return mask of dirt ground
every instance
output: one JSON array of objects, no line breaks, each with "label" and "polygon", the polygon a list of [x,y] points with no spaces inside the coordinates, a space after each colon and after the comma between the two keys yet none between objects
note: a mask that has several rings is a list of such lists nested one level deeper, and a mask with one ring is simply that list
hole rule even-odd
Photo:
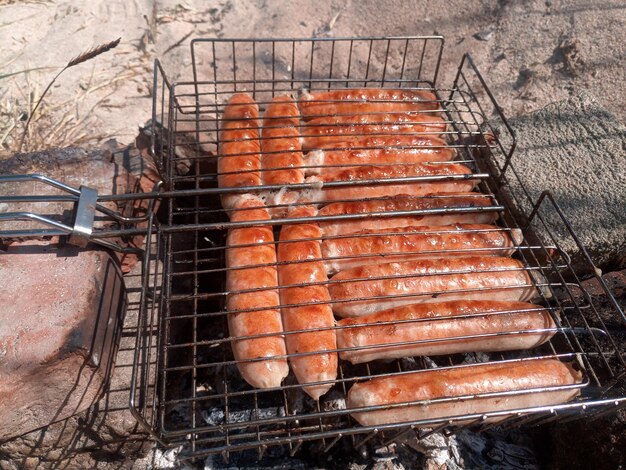
[{"label": "dirt ground", "polygon": [[507,115],[517,116],[586,89],[621,119],[626,118],[626,4],[621,1],[571,1],[453,0],[449,2],[385,0],[315,0],[217,0],[213,1],[189,0],[85,0],[63,1],[31,0],[0,0],[0,154],[8,155],[18,149],[24,123],[49,81],[70,59],[95,46],[121,37],[119,47],[64,72],[52,87],[30,125],[30,135],[22,150],[68,145],[96,145],[112,137],[123,143],[131,142],[140,126],[150,117],[154,57],[162,60],[170,80],[190,79],[191,75],[190,39],[201,37],[326,37],[442,34],[446,40],[439,84],[450,85],[462,54],[470,51]]}]

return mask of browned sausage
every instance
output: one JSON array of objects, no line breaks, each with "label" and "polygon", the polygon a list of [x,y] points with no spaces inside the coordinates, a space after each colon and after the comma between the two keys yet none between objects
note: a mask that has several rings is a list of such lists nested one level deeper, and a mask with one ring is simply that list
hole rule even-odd
[{"label": "browned sausage", "polygon": [[538,293],[533,285],[529,274],[520,261],[503,257],[484,257],[479,256],[462,258],[435,258],[404,262],[373,265],[354,268],[339,272],[331,278],[329,289],[333,303],[333,309],[337,315],[344,317],[354,317],[367,315],[378,311],[414,303],[428,303],[451,300],[474,299],[478,300],[525,301],[534,298]]},{"label": "browned sausage", "polygon": [[451,225],[459,223],[489,224],[498,219],[498,213],[494,211],[475,212],[461,211],[452,211],[448,213],[430,214],[426,213],[404,214],[390,215],[397,212],[420,211],[436,209],[467,209],[488,207],[494,205],[492,199],[488,196],[475,193],[460,193],[441,195],[433,194],[426,197],[393,197],[360,201],[331,203],[319,210],[319,216],[337,216],[345,214],[357,214],[390,213],[387,217],[370,217],[355,219],[334,220],[320,223],[326,237],[355,233],[365,230],[394,228],[418,225]]},{"label": "browned sausage", "polygon": [[[262,177],[264,185],[274,185],[297,184],[304,182],[304,176],[302,170],[303,160],[300,141],[299,122],[299,112],[296,104],[293,99],[287,96],[279,96],[274,98],[265,111],[262,133],[262,164],[263,170]],[[277,168],[284,168],[279,170],[273,170]]]},{"label": "browned sausage", "polygon": [[303,132],[303,148],[308,149],[320,148],[341,142],[346,138],[363,137],[370,135],[399,134],[425,134],[438,135],[445,131],[446,123],[441,117],[423,114],[397,113],[384,113],[380,114],[362,114],[351,116],[339,115],[313,119],[308,122]]},{"label": "browned sausage", "polygon": [[354,237],[343,237],[324,240],[322,247],[322,253],[328,273],[333,273],[354,267],[382,263],[405,261],[429,257],[451,256],[455,257],[478,256],[510,256],[523,239],[520,229],[512,229],[511,234],[504,229],[495,226],[480,224],[459,224],[448,226],[418,226],[361,231]]},{"label": "browned sausage", "polygon": [[[276,254],[272,228],[269,224],[250,227],[231,229],[227,237],[226,265],[229,270],[226,277],[226,290],[232,293],[227,296],[228,323],[234,355],[239,370],[246,381],[251,385],[258,388],[270,388],[280,386],[282,379],[288,375],[288,368],[281,316],[279,309],[279,300],[276,264]],[[269,215],[260,199],[250,196],[237,199],[231,221],[237,221],[269,220]],[[276,332],[276,335],[250,339],[237,339],[245,337]],[[251,289],[262,289],[254,292],[238,292]],[[267,358],[266,360],[246,362],[257,358]],[[241,247],[237,245],[254,245]]]},{"label": "browned sausage", "polygon": [[[320,241],[321,231],[315,222],[282,226],[280,234],[280,242],[278,246],[278,270],[283,322],[285,331],[314,330],[324,327],[324,330],[286,335],[286,344],[291,366],[300,384],[335,380],[337,372],[336,336],[333,327],[335,322],[330,303],[330,296],[326,285],[327,277],[323,263],[319,260],[321,256]],[[331,388],[332,383],[304,387],[304,391],[316,400]],[[299,206],[289,212],[288,217],[310,217],[316,215],[316,211],[313,207]],[[290,356],[300,353],[319,353],[310,355]],[[317,304],[288,307],[290,305],[313,303]],[[317,285],[305,285],[309,283],[320,283]],[[297,287],[288,287],[301,284]],[[301,263],[308,260],[314,261]]]},{"label": "browned sausage", "polygon": [[315,202],[323,202],[389,197],[400,195],[411,196],[423,196],[434,193],[448,193],[471,192],[479,181],[471,178],[473,172],[465,165],[452,163],[442,164],[434,164],[420,163],[411,165],[367,166],[354,167],[334,172],[325,172],[321,178],[314,178],[325,183],[342,181],[351,182],[355,181],[378,180],[418,177],[440,177],[461,176],[465,179],[430,181],[419,182],[421,181],[390,183],[377,183],[327,187],[323,186],[321,190],[309,193]]},{"label": "browned sausage", "polygon": [[[555,359],[533,359],[514,362],[483,364],[447,369],[422,371],[374,379],[354,385],[349,391],[347,403],[348,408],[356,408],[404,403],[408,405],[374,411],[355,411],[352,415],[361,425],[368,426],[457,416],[561,404],[567,402],[580,394],[580,387],[573,387],[530,393],[524,391],[549,387],[563,387],[582,383],[582,374],[570,365]],[[474,395],[503,392],[521,392],[517,394],[482,397]],[[456,397],[465,397],[458,400],[433,402],[433,400]]]},{"label": "browned sausage", "polygon": [[392,134],[390,135],[345,136],[342,136],[342,140],[327,142],[325,141],[319,142],[315,148],[320,149],[338,150],[353,149],[383,149],[388,148],[411,149],[416,149],[420,150],[424,153],[429,153],[435,157],[443,151],[454,151],[442,138],[430,135]]},{"label": "browned sausage", "polygon": [[[380,359],[390,359],[411,356],[424,356],[473,352],[485,352],[528,349],[541,345],[554,335],[555,323],[547,310],[534,304],[514,301],[506,302],[487,300],[460,300],[448,302],[407,305],[357,318],[347,318],[338,322],[337,339],[339,349],[352,349],[340,352],[340,357],[355,364]],[[485,335],[474,338],[462,338],[474,335]],[[465,318],[448,318],[461,315]]]},{"label": "browned sausage", "polygon": [[[239,93],[232,96],[224,110],[221,123],[218,165],[218,184],[220,188],[235,188],[247,186],[261,186],[260,168],[261,169],[258,111],[258,106],[248,94]],[[232,208],[241,195],[232,193],[224,193],[222,197],[222,205],[227,209]]]},{"label": "browned sausage", "polygon": [[397,112],[435,111],[441,109],[435,94],[424,90],[366,88],[362,89],[352,88],[353,89],[333,90],[322,92],[305,93],[299,100],[299,106],[304,119],[310,119],[323,116],[342,114],[363,114]]},{"label": "browned sausage", "polygon": [[389,148],[334,150],[317,150],[309,152],[306,157],[306,167],[305,174],[310,175],[318,175],[338,171],[356,166],[367,165],[410,164],[428,162],[446,162],[452,160],[456,154],[453,148],[445,147],[445,142],[431,139],[432,142],[438,143],[437,148]]}]

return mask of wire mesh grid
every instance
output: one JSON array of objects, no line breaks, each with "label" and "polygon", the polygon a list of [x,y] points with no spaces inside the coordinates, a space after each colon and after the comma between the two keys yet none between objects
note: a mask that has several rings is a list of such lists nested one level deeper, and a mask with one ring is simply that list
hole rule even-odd
[{"label": "wire mesh grid", "polygon": [[[329,451],[345,438],[357,449],[372,440],[387,443],[414,432],[421,436],[444,428],[452,430],[465,426],[514,426],[609,412],[624,405],[625,399],[614,386],[625,371],[623,346],[615,339],[612,329],[625,327],[624,315],[604,283],[602,287],[612,303],[603,310],[584,289],[560,243],[568,236],[580,245],[571,227],[549,194],[534,202],[525,194],[512,196],[517,207],[531,207],[524,217],[504,203],[507,179],[516,178],[513,161],[515,136],[470,57],[465,56],[452,87],[441,87],[436,83],[442,56],[443,37],[405,37],[401,38],[250,40],[196,40],[191,43],[194,81],[169,84],[158,62],[155,68],[154,121],[157,126],[153,143],[165,178],[165,223],[154,228],[157,241],[147,254],[163,261],[162,268],[147,269],[138,344],[131,407],[140,421],[161,442],[170,445],[186,444],[182,456],[192,458],[220,452],[228,460],[229,453],[254,448],[261,454],[270,446],[286,444],[293,456],[305,443],[314,442],[321,451]],[[463,233],[499,232],[515,240],[514,245],[479,249],[477,253],[512,252],[520,264],[503,268],[485,268],[489,273],[517,271],[524,275],[524,283],[507,288],[528,289],[541,294],[536,301],[548,311],[553,323],[548,327],[487,334],[460,335],[458,341],[488,340],[489,336],[545,335],[551,339],[528,351],[459,354],[354,364],[341,360],[330,391],[317,402],[306,396],[292,374],[273,389],[255,389],[244,383],[233,357],[227,323],[226,300],[229,294],[260,292],[264,289],[235,292],[226,289],[226,238],[229,230],[245,227],[272,226],[277,246],[281,244],[279,228],[288,223],[335,223],[385,219],[389,217],[444,217],[451,214],[498,225],[492,228],[466,228]],[[225,103],[235,92],[250,92],[263,112],[274,96],[308,91],[361,87],[433,91],[445,126],[443,148],[455,150],[454,164],[462,163],[472,170],[470,177],[421,175],[380,180],[324,182],[326,188],[384,184],[425,184],[471,179],[480,191],[466,196],[455,207],[450,195],[421,195],[419,205],[393,211],[287,218],[286,209],[312,201],[284,203],[278,199],[267,205],[275,217],[264,221],[230,221],[237,209],[223,210],[219,197],[249,191],[280,191],[282,186],[218,188],[217,153]],[[361,427],[346,408],[346,394],[353,384],[376,377],[389,377],[432,368],[456,369],[482,363],[516,363],[546,356],[577,364],[584,376],[580,384],[523,391],[537,393],[575,388],[582,392],[572,403],[504,411],[500,410]],[[290,185],[291,190],[316,190],[315,181]],[[429,339],[394,343],[403,347],[438,341]],[[339,241],[356,235],[324,235],[324,240]],[[158,332],[158,345],[148,341],[152,332]],[[341,282],[331,278],[318,284],[328,286]],[[477,396],[438,399],[441,403]],[[500,397],[521,392],[501,392],[490,395]],[[455,249],[445,255],[461,255],[463,250]],[[349,352],[351,348],[337,348],[336,353]],[[429,291],[427,295],[438,296],[442,291]],[[312,172],[319,166],[305,163]],[[463,321],[463,314],[450,319]],[[150,383],[157,393],[149,394]],[[354,203],[340,198],[336,202]]]}]

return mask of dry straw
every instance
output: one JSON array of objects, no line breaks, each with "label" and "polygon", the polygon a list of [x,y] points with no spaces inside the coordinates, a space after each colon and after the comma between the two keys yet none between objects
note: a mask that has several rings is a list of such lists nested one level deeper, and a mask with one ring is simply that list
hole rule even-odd
[{"label": "dry straw", "polygon": [[89,50],[70,60],[66,66],[60,71],[57,74],[48,85],[39,98],[34,108],[30,114],[24,128],[24,130],[19,144],[18,151],[21,151],[23,147],[24,141],[28,132],[29,125],[44,97],[60,75],[67,69],[85,62],[94,58],[116,47],[120,43],[121,37],[108,43],[97,46]]}]

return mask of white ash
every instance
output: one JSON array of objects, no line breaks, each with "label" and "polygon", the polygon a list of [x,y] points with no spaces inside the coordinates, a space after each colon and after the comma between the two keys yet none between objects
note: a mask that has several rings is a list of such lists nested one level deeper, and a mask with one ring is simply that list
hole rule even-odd
[{"label": "white ash", "polygon": [[375,449],[372,455],[375,464],[370,468],[378,470],[404,470],[405,468],[403,464],[398,459],[396,443],[392,443],[392,444]]},{"label": "white ash", "polygon": [[406,470],[403,464],[397,461],[389,459],[391,460],[377,461],[369,468],[372,470]]},{"label": "white ash", "polygon": [[457,433],[457,441],[464,450],[465,460],[468,468],[483,468],[489,470],[494,470],[503,468],[533,470],[540,468],[533,450],[529,447],[530,443],[528,436],[517,430],[500,433],[496,427],[493,431],[478,434],[469,430],[463,430]]},{"label": "white ash", "polygon": [[322,398],[321,407],[323,411],[331,411],[342,410],[346,409],[346,402],[345,397],[342,392],[335,390],[331,390]]},{"label": "white ash", "polygon": [[490,358],[489,355],[483,352],[478,352],[470,354],[466,354],[463,364],[472,364],[488,362]]},{"label": "white ash", "polygon": [[460,454],[458,441],[455,435],[447,436],[441,433],[433,433],[422,439],[413,438],[406,441],[404,443],[425,456],[423,468],[445,468],[448,470],[461,470],[465,468],[463,460]]},{"label": "white ash", "polygon": [[178,461],[178,454],[182,451],[182,446],[180,446],[175,448],[163,450],[158,447],[154,449],[153,460],[153,469],[181,469],[180,465]]},{"label": "white ash", "polygon": [[[284,407],[271,407],[269,408],[259,408],[258,413],[253,409],[229,412],[228,417],[228,423],[244,423],[258,420],[274,418],[282,418],[286,416]],[[205,422],[211,426],[215,426],[225,424],[225,414],[223,409],[214,408],[209,410],[202,410],[201,415]]]}]

